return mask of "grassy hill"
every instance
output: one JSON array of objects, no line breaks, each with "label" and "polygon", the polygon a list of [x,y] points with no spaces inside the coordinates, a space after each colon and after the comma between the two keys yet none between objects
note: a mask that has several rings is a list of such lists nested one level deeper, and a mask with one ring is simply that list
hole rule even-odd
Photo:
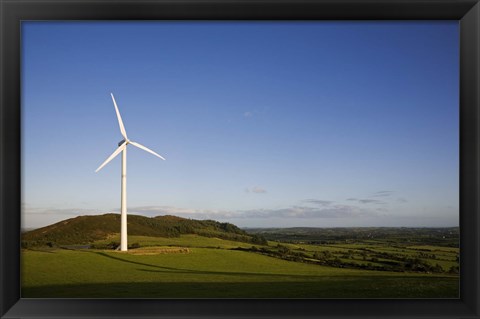
[{"label": "grassy hill", "polygon": [[[103,240],[114,237],[120,230],[120,214],[103,214],[105,215],[81,216],[69,219],[44,227],[23,233],[22,236],[22,247],[72,245],[90,244],[96,241]],[[171,238],[186,234],[194,234],[206,237],[214,237],[236,241],[260,244],[267,244],[262,236],[249,234],[232,224],[228,223],[222,223],[211,220],[199,220],[187,219],[174,216],[159,216],[151,218],[137,215],[128,215],[128,234],[134,236],[164,237]]]}]

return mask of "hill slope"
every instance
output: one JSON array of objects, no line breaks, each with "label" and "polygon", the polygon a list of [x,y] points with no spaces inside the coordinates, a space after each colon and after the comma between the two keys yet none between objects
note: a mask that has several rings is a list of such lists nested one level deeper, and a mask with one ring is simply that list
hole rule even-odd
[{"label": "hill slope", "polygon": [[[187,219],[174,216],[159,216],[151,218],[137,215],[128,215],[128,235],[159,237],[177,237],[183,234],[195,234],[207,237],[216,237],[224,239],[261,244],[266,242],[261,236],[248,234],[233,224],[219,222],[211,220],[199,220]],[[25,247],[43,245],[69,245],[88,244],[98,240],[105,239],[114,234],[119,233],[120,227],[120,214],[103,214],[105,215],[81,216],[69,219],[44,227],[27,232],[22,234],[22,246]]]}]

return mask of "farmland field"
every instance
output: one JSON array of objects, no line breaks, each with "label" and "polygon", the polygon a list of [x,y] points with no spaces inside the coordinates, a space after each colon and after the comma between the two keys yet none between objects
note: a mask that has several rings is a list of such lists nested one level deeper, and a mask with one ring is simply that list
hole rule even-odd
[{"label": "farmland field", "polygon": [[[22,249],[22,297],[62,297],[71,298],[94,297],[106,298],[115,297],[142,298],[458,298],[458,248],[429,245],[392,245],[385,242],[364,243],[360,240],[355,243],[334,242],[323,244],[269,241],[267,245],[258,245],[195,235],[184,235],[172,238],[137,236],[129,236],[129,243],[134,243],[140,248],[132,249],[127,253],[104,249],[75,249],[64,247]],[[118,238],[114,237],[95,242],[94,247],[98,247]]]}]

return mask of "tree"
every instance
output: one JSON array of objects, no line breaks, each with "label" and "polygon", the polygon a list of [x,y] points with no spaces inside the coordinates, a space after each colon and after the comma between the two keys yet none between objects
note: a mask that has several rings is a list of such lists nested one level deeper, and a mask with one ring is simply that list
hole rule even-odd
[{"label": "tree", "polygon": [[287,247],[283,245],[278,244],[277,246],[278,250],[279,253],[283,255],[286,255],[290,253],[290,249]]},{"label": "tree", "polygon": [[256,234],[252,236],[251,242],[255,244],[266,245],[269,243],[267,241],[263,236]]},{"label": "tree", "polygon": [[442,266],[437,263],[432,269],[433,272],[442,272],[444,271],[442,267]]},{"label": "tree", "polygon": [[459,266],[451,266],[449,270],[449,273],[456,274],[460,273],[459,272]]}]

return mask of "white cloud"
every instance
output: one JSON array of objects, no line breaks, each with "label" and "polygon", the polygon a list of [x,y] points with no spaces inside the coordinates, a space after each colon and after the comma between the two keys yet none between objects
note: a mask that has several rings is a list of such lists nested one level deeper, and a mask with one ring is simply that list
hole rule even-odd
[{"label": "white cloud", "polygon": [[21,225],[22,229],[38,228],[50,225],[59,222],[63,220],[85,215],[98,215],[108,213],[106,212],[95,209],[71,208],[52,208],[32,207],[28,205],[22,205],[22,212]]},{"label": "white cloud", "polygon": [[[384,215],[385,209],[379,210],[366,208],[365,206],[345,205],[336,204],[332,201],[312,199],[303,200],[304,205],[293,206],[281,208],[269,209],[231,210],[219,210],[188,208],[169,206],[140,206],[128,208],[128,213],[133,214],[151,217],[165,215],[175,215],[180,217],[196,219],[231,220],[233,219],[252,220],[256,220],[261,224],[260,220],[277,219],[342,219],[376,217]],[[49,224],[77,216],[86,215],[99,215],[109,213],[119,213],[119,209],[106,211],[105,210],[76,208],[36,208],[23,205],[24,218],[22,218],[22,227],[34,227],[45,226]],[[254,187],[249,191],[261,194],[267,192],[264,188]]]},{"label": "white cloud", "polygon": [[265,193],[267,192],[266,189],[256,186],[254,187],[253,187],[251,191],[254,193]]},{"label": "white cloud", "polygon": [[70,208],[43,208],[39,207],[35,208],[34,207],[24,206],[21,212],[26,215],[73,215],[71,216],[90,215],[103,214],[107,212],[96,209]]},{"label": "white cloud", "polygon": [[371,199],[360,199],[357,201],[363,204],[385,204],[385,202],[383,201]]},{"label": "white cloud", "polygon": [[250,193],[250,192],[254,193],[259,194],[267,193],[267,190],[261,187],[256,186],[251,188],[247,188],[246,187],[245,192]]},{"label": "white cloud", "polygon": [[288,218],[346,218],[370,216],[377,216],[377,213],[354,206],[344,205],[336,205],[325,208],[315,208],[303,206],[296,206],[280,209],[274,209],[252,210],[243,212],[243,217],[248,218],[269,218],[273,217]]},{"label": "white cloud", "polygon": [[390,196],[395,192],[391,191],[384,190],[380,191],[374,193],[369,197],[386,197]]},{"label": "white cloud", "polygon": [[373,211],[354,206],[346,205],[336,205],[324,208],[315,208],[303,206],[295,206],[277,209],[258,209],[238,211],[218,210],[210,210],[190,209],[167,206],[154,206],[134,207],[129,209],[129,213],[134,213],[143,214],[151,216],[164,215],[176,215],[181,217],[197,219],[215,219],[260,218],[344,218],[378,216],[378,213]]},{"label": "white cloud", "polygon": [[305,199],[307,200],[303,200],[303,202],[309,203],[321,206],[327,206],[333,203],[333,201],[324,200],[314,199]]},{"label": "white cloud", "polygon": [[357,202],[363,204],[386,204],[386,202],[384,201],[373,199],[362,199],[352,198],[348,198],[347,201],[352,201]]}]

